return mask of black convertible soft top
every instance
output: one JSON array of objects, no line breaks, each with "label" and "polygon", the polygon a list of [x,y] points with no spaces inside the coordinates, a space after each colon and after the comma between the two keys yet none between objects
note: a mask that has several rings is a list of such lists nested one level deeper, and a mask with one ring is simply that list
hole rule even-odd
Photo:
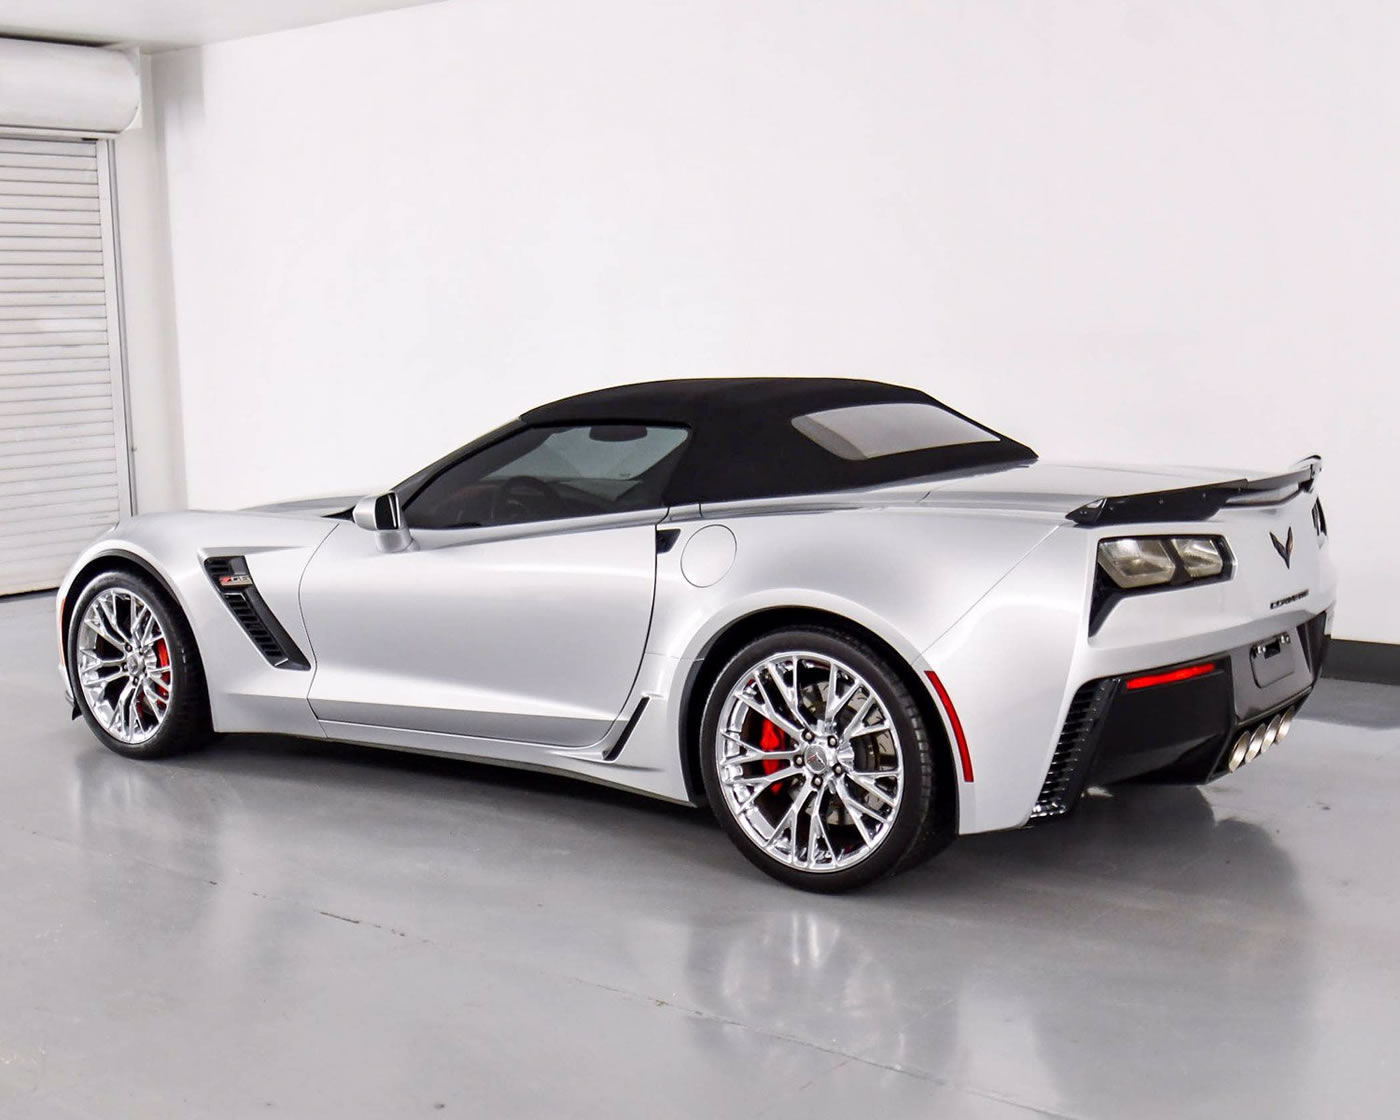
[{"label": "black convertible soft top", "polygon": [[1037,457],[1030,448],[977,424],[987,435],[976,442],[957,443],[865,458],[847,458],[829,451],[793,425],[794,420],[814,413],[867,404],[912,403],[931,405],[970,423],[978,423],[918,390],[866,380],[827,378],[729,378],[656,381],[594,391],[558,401],[524,413],[520,422],[529,427],[608,422],[674,424],[690,428],[692,435],[668,485],[666,499],[672,505],[818,493],[902,481],[946,472],[1032,461]]},{"label": "black convertible soft top", "polygon": [[[594,391],[544,405],[456,450],[402,482],[395,490],[406,504],[432,480],[457,463],[525,429],[564,425],[622,423],[684,426],[691,432],[662,491],[661,502],[670,506],[823,493],[913,479],[954,471],[988,469],[1037,459],[1031,448],[997,433],[915,389],[864,380],[829,378],[731,378],[654,381]],[[853,406],[905,403],[929,405],[976,428],[973,442],[939,442],[938,446],[868,457],[840,455],[794,425],[805,417]]]}]

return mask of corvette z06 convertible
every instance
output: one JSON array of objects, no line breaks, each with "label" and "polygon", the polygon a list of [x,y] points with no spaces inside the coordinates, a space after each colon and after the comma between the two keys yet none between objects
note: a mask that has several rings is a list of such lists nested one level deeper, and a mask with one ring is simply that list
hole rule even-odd
[{"label": "corvette z06 convertible", "polygon": [[1254,762],[1282,740],[1320,672],[1336,590],[1314,456],[1281,472],[1060,466],[915,390],[859,380],[745,379],[659,382],[593,392],[544,406],[450,454],[383,494],[227,512],[144,514],[119,524],[82,553],[59,590],[62,678],[75,709],[107,747],[130,758],[156,758],[197,746],[216,732],[267,732],[332,739],[559,772],[685,804],[708,804],[743,855],[785,883],[832,892],[911,866],[960,834],[1018,827],[1068,813],[1086,787],[1136,780],[1206,784]]}]

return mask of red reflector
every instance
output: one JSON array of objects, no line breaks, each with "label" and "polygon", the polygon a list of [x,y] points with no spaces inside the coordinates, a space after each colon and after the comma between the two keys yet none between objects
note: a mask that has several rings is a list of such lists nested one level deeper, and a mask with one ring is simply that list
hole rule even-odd
[{"label": "red reflector", "polygon": [[1161,673],[1141,676],[1129,679],[1126,683],[1127,690],[1136,690],[1178,682],[1202,676],[1214,672],[1216,667],[1214,663],[1203,663],[1203,664],[1186,667]]},{"label": "red reflector", "polygon": [[949,695],[936,673],[928,671],[926,675],[933,687],[945,711],[954,733],[960,756],[963,780],[970,783],[974,780],[971,759],[963,727]]}]

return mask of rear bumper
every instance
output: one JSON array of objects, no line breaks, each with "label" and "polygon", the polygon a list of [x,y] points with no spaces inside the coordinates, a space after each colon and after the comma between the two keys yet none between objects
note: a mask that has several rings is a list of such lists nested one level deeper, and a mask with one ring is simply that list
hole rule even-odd
[{"label": "rear bumper", "polygon": [[[1087,787],[1136,779],[1201,784],[1227,774],[1231,748],[1241,735],[1302,704],[1313,688],[1325,657],[1327,616],[1324,611],[1266,641],[1232,649],[1179,665],[1145,668],[1140,672],[1101,678],[1084,683],[1075,694],[1030,819],[1058,818],[1069,811]],[[1189,671],[1172,680],[1177,669]]]}]

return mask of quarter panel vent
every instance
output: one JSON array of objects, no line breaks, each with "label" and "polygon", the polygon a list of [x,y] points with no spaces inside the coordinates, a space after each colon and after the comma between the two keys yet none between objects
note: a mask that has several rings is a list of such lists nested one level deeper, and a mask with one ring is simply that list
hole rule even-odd
[{"label": "quarter panel vent", "polygon": [[204,565],[212,583],[232,615],[265,658],[274,667],[293,670],[310,670],[309,662],[266,604],[253,582],[243,556],[225,556],[206,558]]},{"label": "quarter panel vent", "polygon": [[1062,816],[1070,810],[1082,792],[1091,760],[1094,738],[1107,694],[1116,682],[1112,679],[1090,682],[1082,686],[1071,701],[1063,729],[1030,819],[1037,820]]}]

